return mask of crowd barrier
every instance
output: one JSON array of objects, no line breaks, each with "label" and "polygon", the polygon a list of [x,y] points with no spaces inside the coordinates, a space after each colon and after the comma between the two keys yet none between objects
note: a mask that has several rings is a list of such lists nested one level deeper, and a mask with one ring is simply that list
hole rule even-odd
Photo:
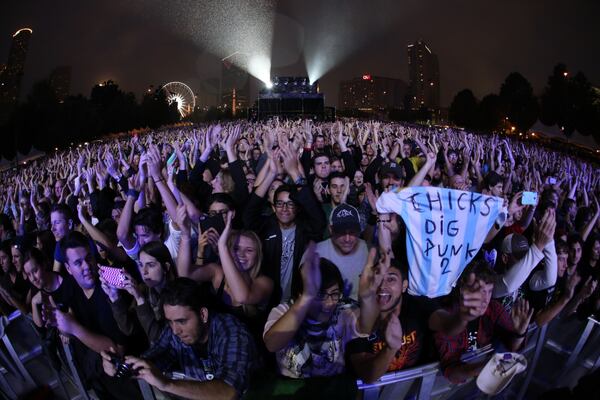
[{"label": "crowd barrier", "polygon": [[[0,333],[2,345],[0,349],[0,394],[7,399],[16,399],[36,388],[44,385],[60,391],[62,399],[71,399],[93,400],[95,396],[84,388],[73,360],[71,349],[69,343],[63,343],[60,356],[61,366],[60,371],[53,367],[52,363],[44,353],[39,336],[28,317],[22,315],[17,311],[9,316],[0,318]],[[552,388],[563,382],[565,377],[574,367],[581,367],[587,370],[594,370],[600,366],[600,353],[587,360],[581,357],[583,348],[600,337],[600,323],[595,317],[589,317],[585,324],[581,326],[574,346],[569,348],[568,344],[560,343],[548,338],[549,326],[539,328],[534,325],[529,328],[527,345],[523,351],[528,360],[528,367],[525,373],[520,375],[507,390],[511,390],[511,397],[520,400],[525,399],[529,385],[533,382]],[[474,385],[474,381],[459,385],[451,384],[441,373],[438,362],[386,374],[372,384],[357,380],[359,396],[363,400],[383,400],[403,398],[418,400],[451,398],[467,385]],[[549,382],[534,376],[544,349],[567,358],[557,376],[551,377]],[[164,394],[159,392],[143,381],[139,381],[140,389],[144,400],[155,400],[165,398]],[[467,355],[462,359],[466,362],[474,362],[488,358],[494,350],[489,347]],[[40,373],[40,364],[46,373]],[[71,390],[66,389],[69,382],[72,386]]]}]

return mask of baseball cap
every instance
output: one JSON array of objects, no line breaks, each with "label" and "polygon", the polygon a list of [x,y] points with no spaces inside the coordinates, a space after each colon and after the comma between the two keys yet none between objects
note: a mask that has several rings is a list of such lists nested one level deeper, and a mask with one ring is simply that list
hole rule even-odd
[{"label": "baseball cap", "polygon": [[501,252],[508,254],[513,254],[517,260],[522,258],[527,252],[529,248],[529,244],[527,240],[524,236],[519,234],[514,233],[506,236],[502,243]]},{"label": "baseball cap", "polygon": [[382,166],[380,171],[383,176],[388,174],[392,174],[396,176],[396,178],[401,179],[403,179],[405,176],[403,167],[399,164],[394,162],[390,162],[390,163],[385,164]]},{"label": "baseball cap", "polygon": [[496,395],[504,390],[515,376],[527,368],[527,360],[523,355],[516,353],[497,353],[490,359],[478,376],[476,382],[478,388],[484,393],[490,395]]},{"label": "baseball cap", "polygon": [[339,233],[350,231],[360,233],[361,229],[360,222],[360,216],[356,208],[347,204],[340,204],[332,210],[330,217],[330,223],[332,231]]}]

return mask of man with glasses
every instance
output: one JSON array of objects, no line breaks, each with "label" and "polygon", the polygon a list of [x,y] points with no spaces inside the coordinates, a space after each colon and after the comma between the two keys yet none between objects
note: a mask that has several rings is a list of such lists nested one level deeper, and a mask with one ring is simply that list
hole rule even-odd
[{"label": "man with glasses", "polygon": [[[377,316],[376,292],[378,284],[377,273],[386,267],[382,263],[374,267],[375,251],[371,253],[369,260],[364,266],[363,277],[360,290],[361,308],[341,303],[343,284],[342,275],[335,265],[317,253],[315,244],[310,244],[307,250],[306,260],[301,267],[301,286],[294,293],[294,302],[281,303],[271,311],[264,329],[263,339],[268,350],[275,353],[280,375],[297,379],[340,376],[345,370],[346,361],[345,352],[346,344],[356,337],[367,337]],[[298,385],[308,386],[302,389],[302,394],[308,394],[311,389],[310,381],[302,381]],[[353,398],[346,393],[342,394],[338,392],[332,397],[339,398]],[[314,390],[322,390],[323,385],[315,385]],[[340,391],[353,385],[346,385],[346,388],[339,387]]]},{"label": "man with glasses", "polygon": [[325,217],[311,188],[307,186],[305,177],[301,174],[297,158],[291,151],[286,151],[283,156],[285,170],[295,185],[282,185],[277,188],[274,195],[272,207],[274,214],[266,218],[261,214],[267,201],[267,194],[270,186],[277,177],[277,170],[268,163],[263,167],[268,169],[266,176],[251,195],[243,217],[245,227],[258,233],[262,241],[264,255],[263,260],[263,272],[273,280],[274,286],[271,302],[272,306],[290,300],[292,291],[292,281],[298,281],[300,261],[305,248],[309,241],[319,241],[322,237],[322,233],[325,227]]}]

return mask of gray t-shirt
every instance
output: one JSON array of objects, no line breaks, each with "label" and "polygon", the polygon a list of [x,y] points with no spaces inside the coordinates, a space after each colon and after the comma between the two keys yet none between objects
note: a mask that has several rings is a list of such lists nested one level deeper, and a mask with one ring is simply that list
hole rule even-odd
[{"label": "gray t-shirt", "polygon": [[288,302],[291,297],[291,288],[293,265],[293,256],[295,241],[296,225],[291,228],[281,230],[282,234],[282,250],[280,264],[280,268],[281,278],[280,282],[282,293],[282,303]]},{"label": "gray t-shirt", "polygon": [[[368,256],[368,247],[365,241],[360,238],[354,253],[347,255],[343,255],[336,250],[330,238],[317,244],[316,249],[320,257],[328,259],[337,266],[344,280],[344,296],[358,301],[358,294],[359,278],[367,260]],[[302,261],[302,265],[306,256],[305,252]]]}]

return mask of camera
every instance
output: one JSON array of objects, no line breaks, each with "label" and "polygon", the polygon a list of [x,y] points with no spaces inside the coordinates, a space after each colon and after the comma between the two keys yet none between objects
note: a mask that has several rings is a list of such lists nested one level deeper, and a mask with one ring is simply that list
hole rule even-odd
[{"label": "camera", "polygon": [[133,368],[132,364],[125,363],[124,359],[120,357],[113,353],[109,353],[111,357],[111,361],[116,368],[116,372],[114,377],[119,378],[129,378],[134,377],[138,375],[138,371]]}]

